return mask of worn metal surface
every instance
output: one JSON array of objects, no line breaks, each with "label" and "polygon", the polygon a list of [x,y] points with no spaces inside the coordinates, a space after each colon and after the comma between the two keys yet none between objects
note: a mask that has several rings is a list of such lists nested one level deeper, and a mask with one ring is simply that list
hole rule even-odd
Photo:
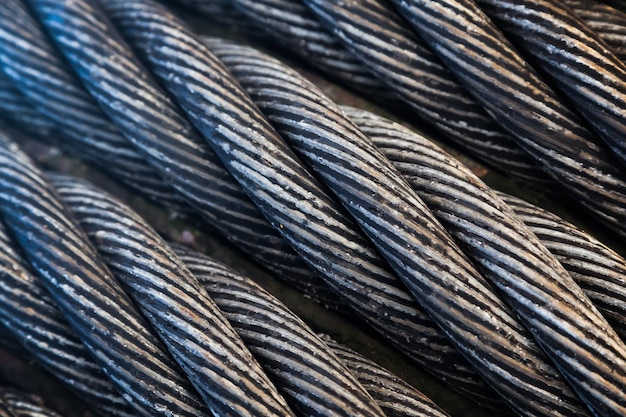
[{"label": "worn metal surface", "polygon": [[626,64],[619,59],[584,21],[559,1],[529,0],[477,0],[477,3],[519,50],[525,53],[526,59],[540,69],[551,85],[569,99],[570,103],[626,167],[626,79]]},{"label": "worn metal surface", "polygon": [[174,249],[225,315],[249,348],[258,359],[285,397],[300,415],[333,416],[342,413],[352,416],[383,416],[382,412],[364,388],[322,340],[298,317],[276,298],[248,278],[200,253],[178,246]]},{"label": "worn metal surface", "polygon": [[626,172],[600,140],[588,130],[577,115],[567,107],[559,96],[538,75],[505,38],[503,34],[472,0],[393,0],[394,4],[412,25],[418,34],[426,40],[444,62],[504,129],[530,154],[537,160],[550,175],[600,219],[613,227],[616,233],[626,236]]},{"label": "worn metal surface", "polygon": [[226,318],[189,270],[168,245],[144,220],[123,203],[89,183],[65,176],[51,175],[50,179],[61,199],[70,209],[111,271],[147,319],[211,410],[214,414],[238,416],[261,415],[271,417],[288,417],[294,415]]},{"label": "worn metal surface", "polygon": [[0,215],[44,285],[93,357],[138,415],[153,416],[169,412],[190,416],[209,415],[189,383],[180,373],[166,349],[154,334],[128,296],[110,273],[68,210],[59,200],[53,188],[34,164],[6,134],[0,135]]}]

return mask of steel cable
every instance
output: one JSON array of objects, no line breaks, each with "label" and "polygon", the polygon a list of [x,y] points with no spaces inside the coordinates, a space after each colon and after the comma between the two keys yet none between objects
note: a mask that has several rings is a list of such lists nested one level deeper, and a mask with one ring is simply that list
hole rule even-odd
[{"label": "steel cable", "polygon": [[535,64],[547,78],[569,101],[600,138],[609,146],[624,165],[626,164],[626,64],[616,57],[591,29],[576,15],[560,1],[534,0],[476,0],[476,2],[507,36],[521,52],[525,53],[531,63]]},{"label": "steel cable", "polygon": [[156,232],[139,216],[124,204],[86,182],[65,176],[51,175],[50,178],[61,199],[70,209],[112,272],[156,331],[183,370],[214,414],[240,416],[293,416],[292,412],[226,318],[189,270]]},{"label": "steel cable", "polygon": [[[537,240],[532,240],[522,224],[510,210],[500,213],[506,206],[489,197],[486,186],[472,188],[465,179],[450,182],[443,175],[421,176],[428,184],[443,184],[442,190],[421,194],[426,203],[433,203],[431,197],[445,198],[445,212],[440,206],[432,207],[444,223],[500,292],[533,332],[524,331],[513,314],[497,297],[491,288],[468,263],[430,211],[386,158],[337,106],[296,72],[254,49],[218,40],[209,42],[210,49],[222,60],[278,131],[336,194],[421,303],[487,381],[521,414],[567,415],[586,414],[584,407],[551,362],[532,340],[532,335],[539,340],[542,348],[561,352],[567,361],[581,353],[576,345],[581,339],[567,340],[567,332],[560,331],[557,338],[550,336],[553,326],[567,330],[579,320],[584,332],[594,332],[584,343],[602,344],[603,350],[583,352],[594,355],[592,361],[606,354],[618,365],[620,360],[618,338],[599,334],[599,326],[609,327],[559,264]],[[611,384],[607,391],[616,390],[620,384],[607,375],[604,383]],[[480,333],[480,346],[470,346],[473,332]],[[463,277],[452,285],[448,275],[454,273]],[[585,362],[590,376],[597,369]],[[524,257],[530,257],[538,266],[530,266]],[[565,304],[572,306],[568,311],[557,311]],[[447,311],[443,312],[439,302],[445,302]],[[570,293],[562,290],[571,285]],[[454,194],[449,199],[443,192]],[[506,344],[501,338],[506,331]],[[484,322],[483,315],[491,316]]]},{"label": "steel cable", "polygon": [[9,235],[4,225],[0,222],[0,321],[34,360],[65,384],[81,398],[87,401],[103,415],[108,415],[129,417],[134,415],[128,404],[118,393],[111,382],[96,363],[43,286],[40,279],[33,274],[28,264],[17,250],[17,245]]},{"label": "steel cable", "polygon": [[28,0],[31,6],[92,95],[125,137],[135,145],[149,162],[185,199],[215,229],[258,262],[310,296],[339,309],[343,304],[338,298],[302,261],[289,245],[268,222],[181,113],[179,108],[169,99],[116,32],[98,5],[84,1]]},{"label": "steel cable", "polygon": [[323,340],[357,377],[380,405],[388,417],[444,417],[449,415],[430,399],[410,385],[383,367],[331,339],[327,336],[322,336]]},{"label": "steel cable", "polygon": [[502,193],[498,193],[502,199],[557,258],[568,271],[611,324],[622,340],[626,341],[626,259],[607,246],[576,226],[545,210],[515,197]]},{"label": "steel cable", "polygon": [[467,91],[451,72],[422,39],[415,35],[411,29],[386,1],[376,0],[364,0],[356,2],[338,2],[322,0],[304,1],[314,11],[321,23],[385,83],[391,89],[411,107],[417,115],[434,126],[448,138],[489,165],[507,174],[546,186],[549,182],[548,177],[524,150],[510,138],[474,98]]},{"label": "steel cable", "polygon": [[[199,39],[163,8],[149,1],[108,1],[105,6],[110,17],[184,109],[234,176],[267,217],[305,260],[375,328],[410,355],[425,364],[436,359],[436,365],[428,367],[442,378],[456,381],[453,386],[472,394],[481,401],[494,404],[493,395],[484,395],[484,384],[464,362],[461,357],[440,332],[432,332],[435,327],[427,316],[417,309],[415,302],[367,240],[358,232],[358,228],[344,213],[341,207],[330,198],[270,126],[220,62]],[[441,359],[443,354],[452,356],[445,361]]]},{"label": "steel cable", "polygon": [[173,249],[207,291],[270,375],[287,398],[301,415],[327,415],[346,414],[352,416],[383,415],[378,406],[373,407],[374,401],[357,380],[343,364],[306,324],[278,300],[247,277],[242,276],[204,255],[176,245]]},{"label": "steel cable", "polygon": [[[500,293],[529,328],[534,337],[553,360],[561,372],[594,413],[600,415],[617,415],[626,411],[626,346],[570,275],[534,234],[500,198],[468,169],[428,141],[400,125],[367,112],[346,108],[347,113],[356,123],[390,159],[466,251],[483,273],[500,289]],[[623,296],[614,292],[618,304]],[[603,282],[610,285],[612,279],[606,278]]]},{"label": "steel cable", "polygon": [[426,40],[450,69],[509,134],[544,167],[547,172],[594,214],[622,236],[626,234],[626,176],[622,168],[609,150],[584,127],[578,117],[562,104],[558,96],[537,75],[535,71],[523,60],[506,40],[502,34],[473,1],[465,0],[394,0],[394,4],[412,25],[418,34]]},{"label": "steel cable", "polygon": [[584,21],[586,25],[594,31],[608,46],[615,55],[623,61],[626,61],[626,13],[615,8],[607,4],[594,0],[563,0],[563,3]]},{"label": "steel cable", "polygon": [[10,389],[0,388],[0,396],[10,409],[15,417],[60,417],[62,416],[45,405],[43,399],[34,395],[25,393]]},{"label": "steel cable", "polygon": [[91,163],[105,168],[126,184],[146,195],[153,200],[165,205],[175,211],[184,213],[189,210],[184,207],[180,199],[170,187],[165,184],[160,176],[119,132],[113,124],[109,121],[60,56],[21,0],[8,0],[0,3],[0,63],[2,70],[29,103],[41,114],[52,122],[63,134],[65,140],[59,141],[63,148],[72,150],[72,154],[79,154]]},{"label": "steel cable", "polygon": [[57,194],[41,173],[13,141],[4,134],[0,134],[0,215],[22,249],[27,259],[65,316],[93,357],[138,415],[151,416],[176,414],[182,416],[205,416],[208,412],[145,320],[105,266],[68,210],[58,199]]}]

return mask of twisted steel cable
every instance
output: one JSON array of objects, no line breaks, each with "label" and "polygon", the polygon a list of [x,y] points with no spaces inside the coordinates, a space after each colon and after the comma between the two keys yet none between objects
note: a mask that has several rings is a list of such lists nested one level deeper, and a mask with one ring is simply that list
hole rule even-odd
[{"label": "twisted steel cable", "polygon": [[579,119],[561,103],[556,95],[517,53],[491,21],[484,14],[475,3],[469,0],[393,0],[394,4],[412,25],[419,35],[425,39],[450,69],[509,134],[530,154],[537,160],[552,177],[573,194],[588,209],[621,235],[626,235],[626,173],[612,155],[581,123]]},{"label": "twisted steel cable", "polygon": [[379,77],[388,87],[394,91],[424,120],[430,123],[447,137],[486,163],[507,174],[544,185],[549,183],[548,177],[515,141],[505,134],[495,121],[484,110],[431,50],[426,43],[413,33],[409,26],[384,0],[366,0],[355,2],[339,2],[324,0],[305,0],[306,4],[314,11],[319,19],[337,39]]},{"label": "twisted steel cable", "polygon": [[626,412],[626,346],[585,294],[563,267],[534,234],[496,194],[467,168],[427,140],[402,126],[368,112],[352,109],[345,109],[348,115],[395,165],[487,277],[500,289],[500,293],[528,327],[537,341],[553,360],[561,372],[596,415],[620,414]]},{"label": "twisted steel cable", "polygon": [[93,357],[136,413],[142,416],[174,415],[187,416],[206,416],[208,412],[187,381],[183,377],[164,347],[153,333],[144,319],[105,266],[72,216],[59,200],[53,188],[44,178],[42,174],[12,140],[2,133],[0,137],[0,215],[22,249],[26,257],[68,321]]},{"label": "twisted steel cable", "polygon": [[[231,43],[214,41],[209,46],[226,65],[278,131],[319,175],[349,210],[419,301],[482,375],[518,413],[533,415],[587,415],[584,407],[559,373],[490,287],[466,260],[427,207],[400,174],[366,136],[320,91],[293,70],[257,51]],[[608,355],[615,365],[621,366],[617,337],[604,337],[598,334],[600,324],[609,327],[559,264],[539,243],[523,233],[523,224],[509,212],[509,216],[497,215],[504,203],[480,203],[486,190],[471,190],[465,195],[467,179],[453,181],[452,197],[441,204],[448,210],[441,218],[461,243],[468,247],[472,260],[482,267],[490,281],[498,287],[544,347],[555,354],[563,349],[561,360],[574,360],[581,352],[594,354],[593,361],[601,355]],[[562,342],[573,325],[594,336]],[[582,342],[609,345],[597,351],[571,346]],[[606,375],[608,393],[620,387],[618,383]],[[445,177],[431,176],[426,182],[436,184]],[[450,273],[462,278],[452,285]],[[590,374],[597,369],[583,361]],[[494,218],[499,229],[490,231]],[[569,294],[564,289],[568,284],[574,287]],[[527,256],[539,266],[529,266]],[[430,204],[432,199],[424,193],[423,198]],[[436,205],[436,214],[442,214],[442,209]],[[573,369],[581,366],[581,362],[572,364]],[[556,329],[558,337],[550,336]]]},{"label": "twisted steel cable", "polygon": [[35,276],[16,249],[16,245],[9,236],[4,225],[0,222],[0,320],[9,332],[14,336],[33,359],[70,388],[79,397],[88,402],[103,415],[123,416],[129,417],[134,415],[128,404],[118,393],[112,383],[93,359],[62,313],[43,287],[40,279]]},{"label": "twisted steel cable", "polygon": [[594,0],[563,0],[562,2],[584,21],[586,25],[594,31],[608,46],[615,55],[623,61],[626,61],[626,13],[607,4]]},{"label": "twisted steel cable", "polygon": [[165,184],[159,174],[147,164],[144,159],[105,116],[72,72],[71,68],[64,62],[21,0],[8,0],[0,3],[0,65],[4,73],[37,111],[54,123],[63,134],[64,138],[59,144],[92,163],[109,171],[124,183],[146,195],[153,200],[177,212],[185,213],[189,211],[170,187]]},{"label": "twisted steel cable", "polygon": [[300,415],[316,416],[344,414],[352,416],[383,415],[382,411],[353,375],[305,323],[277,299],[248,278],[242,276],[204,255],[175,245],[174,250],[206,290],[273,379],[278,387]]},{"label": "twisted steel cable", "polygon": [[240,12],[275,40],[303,58],[306,62],[315,66],[360,94],[368,98],[384,102],[389,102],[397,99],[396,95],[349,51],[344,48],[337,40],[322,27],[316,18],[311,12],[301,1],[281,0],[237,0],[233,2]]},{"label": "twisted steel cable", "polygon": [[63,202],[68,206],[93,243],[105,262],[152,325],[211,410],[215,415],[250,416],[293,416],[292,412],[226,318],[189,270],[156,232],[139,216],[124,204],[88,183],[66,176],[52,175],[51,180]]},{"label": "twisted steel cable", "polygon": [[449,415],[421,392],[386,369],[326,336],[323,340],[357,377],[363,386],[367,389],[380,405],[387,417],[444,417]]},{"label": "twisted steel cable", "polygon": [[207,47],[164,9],[149,1],[108,1],[105,6],[110,17],[178,101],[230,171],[271,222],[309,264],[373,327],[422,364],[433,364],[428,368],[442,379],[454,381],[454,387],[495,406],[494,394],[485,394],[485,385],[464,362],[461,356],[427,316],[419,310],[411,296],[337,203],[330,198],[263,117],[216,57],[208,51]]},{"label": "twisted steel cable", "polygon": [[1,389],[0,395],[2,399],[12,411],[14,417],[60,417],[62,416],[45,405],[43,399],[34,395],[25,393],[10,389]]},{"label": "twisted steel cable", "polygon": [[524,52],[548,77],[551,83],[565,95],[596,133],[613,151],[624,165],[626,162],[626,64],[613,54],[606,45],[585,23],[560,1],[530,0],[476,0],[477,3],[519,49]]},{"label": "twisted steel cable", "polygon": [[626,341],[626,260],[610,248],[576,226],[549,212],[515,197],[499,192],[500,197],[556,257],[559,261],[568,271],[611,324],[622,340]]},{"label": "twisted steel cable", "polygon": [[134,144],[170,185],[174,187],[203,218],[230,241],[281,278],[323,303],[341,309],[343,302],[313,273],[280,235],[268,222],[181,113],[179,108],[169,99],[120,37],[97,4],[85,1],[29,0],[30,4],[93,96],[126,138]]},{"label": "twisted steel cable", "polygon": [[174,0],[215,19],[226,19],[222,24],[230,24],[236,27],[251,26],[247,31],[252,32],[255,39],[261,33],[273,41],[277,42],[325,73],[363,96],[387,102],[396,99],[395,95],[387,88],[348,51],[341,46],[333,36],[323,29],[315,17],[302,2],[287,0],[266,0],[260,1],[240,0],[225,3],[213,0]]}]

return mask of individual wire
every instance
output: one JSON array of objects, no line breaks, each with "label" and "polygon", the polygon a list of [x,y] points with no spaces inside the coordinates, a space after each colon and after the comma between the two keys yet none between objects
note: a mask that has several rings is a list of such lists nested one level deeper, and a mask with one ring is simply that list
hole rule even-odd
[{"label": "individual wire", "polygon": [[0,388],[0,396],[5,403],[11,410],[14,416],[15,417],[61,417],[61,414],[58,413],[45,405],[44,399],[32,394],[28,394],[12,389]]},{"label": "individual wire", "polygon": [[623,61],[626,61],[626,13],[600,1],[592,0],[563,0],[563,3],[584,21],[586,25],[594,31],[608,46],[615,55]]},{"label": "individual wire", "polygon": [[503,35],[472,0],[393,0],[394,4],[421,37],[425,39],[449,68],[508,133],[530,154],[541,164],[543,168],[583,205],[612,228],[615,233],[626,235],[626,173],[608,149],[586,129],[579,118],[565,106],[556,94],[520,56]]},{"label": "individual wire", "polygon": [[[0,4],[0,67],[28,103],[62,132],[64,139],[57,141],[60,145],[90,162],[109,171],[126,184],[176,212],[189,212],[178,195],[165,183],[161,177],[120,133],[101,111],[97,104],[80,83],[68,65],[63,60],[23,2],[19,0],[9,0]],[[12,117],[20,117],[19,113]],[[44,134],[43,139],[49,138]]]},{"label": "individual wire", "polygon": [[417,116],[433,125],[448,138],[482,161],[504,173],[546,186],[549,182],[548,177],[524,150],[510,137],[501,128],[473,97],[429,47],[390,6],[386,0],[364,0],[356,2],[338,2],[327,0],[305,0],[306,4],[314,11],[321,23],[373,72],[391,89],[412,108]]},{"label": "individual wire", "polygon": [[322,339],[356,376],[363,385],[377,401],[388,417],[444,417],[449,415],[425,395],[409,384],[381,366],[323,334]]},{"label": "individual wire", "polygon": [[[535,333],[527,332],[480,274],[469,263],[424,202],[430,203],[431,194],[419,196],[368,137],[329,99],[297,73],[279,62],[253,49],[227,42],[213,41],[208,45],[229,69],[282,136],[314,170],[350,212],[421,304],[480,373],[518,413],[532,415],[586,415],[586,410],[569,386],[532,338],[538,334],[552,343],[552,349],[568,349],[562,354],[574,357],[581,352],[568,341],[561,345],[548,338],[546,327],[556,326],[559,331],[580,320],[584,331],[597,330],[598,322],[608,326],[558,263],[539,242],[523,233],[523,224],[511,213],[497,217],[498,211],[504,204],[481,202],[487,195],[486,188],[473,190],[460,179],[451,193],[455,195],[443,204],[451,215],[440,219],[454,237],[466,232],[469,237],[459,241],[492,284],[500,290],[514,310]],[[615,351],[621,345],[610,338],[595,333],[586,342],[612,343],[609,350],[582,352],[594,355],[609,354],[619,367],[621,357]],[[573,315],[571,320],[564,319],[552,302],[563,304],[561,296],[573,306],[562,314]],[[574,286],[569,292],[558,296],[554,293],[566,285]],[[492,225],[484,219],[485,211],[498,220]],[[526,255],[541,267],[528,267]],[[440,183],[443,176],[431,179],[434,187]],[[471,343],[479,333],[480,346]],[[439,207],[433,207],[437,215],[443,213]],[[557,282],[545,290],[544,284]],[[595,369],[585,362],[591,374]],[[540,338],[542,349],[548,344]],[[502,338],[502,332],[507,332],[506,342]],[[456,223],[453,215],[461,217]],[[607,375],[607,381],[616,382]]]},{"label": "individual wire", "polygon": [[626,260],[612,249],[575,225],[548,211],[517,198],[503,193],[498,193],[501,198],[556,257],[568,271],[611,324],[622,340],[626,342]]},{"label": "individual wire", "polygon": [[208,415],[208,411],[145,320],[109,271],[68,210],[59,200],[56,192],[24,152],[6,135],[6,134],[0,133],[0,215],[44,285],[89,352],[138,415],[155,417],[159,415],[202,416]]},{"label": "individual wire", "polygon": [[281,0],[239,0],[225,3],[213,0],[174,0],[200,12],[214,20],[225,18],[225,23],[238,28],[244,26],[255,39],[261,34],[289,50],[329,76],[366,98],[388,102],[395,98],[394,94],[387,88],[328,32],[323,29],[315,17],[301,1]]}]

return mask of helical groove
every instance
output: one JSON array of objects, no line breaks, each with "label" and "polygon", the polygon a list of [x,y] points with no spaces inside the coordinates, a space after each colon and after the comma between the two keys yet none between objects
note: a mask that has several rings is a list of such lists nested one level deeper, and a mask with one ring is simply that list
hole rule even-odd
[{"label": "helical groove", "polygon": [[345,108],[348,115],[395,165],[487,277],[500,289],[500,293],[530,329],[534,337],[553,360],[567,380],[595,413],[620,414],[626,401],[626,361],[624,344],[587,296],[565,269],[515,213],[502,199],[467,168],[427,140],[402,126],[368,112]]},{"label": "helical groove", "polygon": [[42,115],[31,106],[25,99],[20,91],[14,86],[12,81],[0,70],[0,110],[2,113],[2,119],[13,127],[31,135],[35,135],[39,138],[53,139],[51,138],[59,135],[56,125],[50,120]]},{"label": "helical groove", "polygon": [[600,1],[592,0],[562,0],[564,4],[583,20],[585,24],[595,32],[608,46],[615,55],[624,62],[626,59],[626,13]]},{"label": "helical groove", "polygon": [[154,230],[139,216],[123,203],[88,183],[70,177],[54,175],[51,179],[61,199],[71,210],[112,272],[154,328],[211,410],[218,415],[248,416],[252,415],[284,417],[294,415],[245,345],[214,302],[185,265]]},{"label": "helical groove", "polygon": [[[342,110],[299,74],[277,61],[253,49],[215,40],[208,45],[226,65],[281,135],[315,171],[356,219],[358,223],[422,305],[487,381],[520,413],[551,415],[586,415],[586,409],[553,365],[484,278],[470,263],[427,206],[375,145],[344,114]],[[488,277],[501,290],[523,279],[525,284],[509,289],[508,297],[522,299],[524,303],[536,302],[537,294],[524,292],[524,287],[541,287],[548,278],[538,279],[531,274],[521,275],[518,271],[528,267],[515,264],[518,274],[508,282],[508,274]],[[530,312],[518,305],[512,304],[527,320],[534,314],[547,314],[549,310],[542,304]],[[593,308],[586,306],[578,316],[587,320],[583,325],[593,328],[595,316],[587,311]],[[546,261],[546,249],[538,258],[544,261],[544,267],[561,267],[556,260]],[[471,346],[472,334],[481,333],[479,346]],[[607,337],[605,342],[613,349],[619,349],[617,341]],[[529,245],[524,249],[537,258],[537,249]],[[491,256],[490,263],[495,260],[489,249],[476,257]],[[569,301],[586,300],[585,296],[577,293]],[[619,364],[620,356],[608,348],[604,353],[610,353]],[[528,322],[534,329],[543,323]],[[510,360],[515,351],[515,361]]]},{"label": "helical groove", "polygon": [[530,154],[541,163],[542,167],[583,205],[620,235],[626,235],[626,184],[624,170],[603,143],[584,127],[579,118],[562,103],[556,93],[541,80],[533,69],[520,56],[504,36],[472,0],[393,0],[394,4],[421,37],[425,39],[447,66],[504,129]]},{"label": "helical groove", "polygon": [[253,353],[297,412],[303,415],[327,416],[343,413],[354,416],[382,415],[382,412],[364,388],[345,366],[302,320],[288,310],[286,306],[250,279],[237,273],[204,255],[176,245],[173,249],[206,290]]},{"label": "helical groove", "polygon": [[356,92],[366,97],[384,102],[397,99],[394,93],[349,51],[342,46],[330,33],[323,28],[315,16],[301,1],[281,0],[235,0],[234,4],[249,20],[254,22],[260,30],[265,30],[269,36],[299,55],[331,77],[350,87]]},{"label": "helical groove", "polygon": [[0,215],[23,251],[25,256],[89,352],[137,414],[143,417],[174,414],[184,416],[206,416],[208,412],[152,330],[104,264],[66,207],[60,202],[54,189],[30,160],[8,136],[0,134]]},{"label": "helical groove", "polygon": [[84,1],[28,0],[31,6],[87,88],[124,136],[135,145],[171,186],[175,188],[202,217],[225,237],[257,261],[296,287],[329,305],[338,307],[343,304],[304,263],[268,222],[181,113],[179,109],[162,90],[122,39],[97,4]]},{"label": "helical groove", "polygon": [[[111,19],[178,102],[231,173],[268,219],[310,266],[364,318],[376,329],[414,358],[425,363],[437,357],[436,365],[428,368],[442,377],[456,380],[453,386],[472,393],[482,401],[494,404],[493,396],[482,393],[484,384],[464,362],[459,354],[440,331],[436,331],[431,319],[417,308],[415,301],[343,210],[324,190],[270,125],[222,64],[195,35],[165,9],[150,1],[109,1],[105,5]],[[426,348],[417,356],[414,343]],[[453,355],[446,361],[439,359],[444,355]]]},{"label": "helical groove", "polygon": [[61,415],[44,404],[43,399],[34,395],[25,393],[10,389],[0,389],[0,396],[10,409],[15,417],[61,417]]}]

